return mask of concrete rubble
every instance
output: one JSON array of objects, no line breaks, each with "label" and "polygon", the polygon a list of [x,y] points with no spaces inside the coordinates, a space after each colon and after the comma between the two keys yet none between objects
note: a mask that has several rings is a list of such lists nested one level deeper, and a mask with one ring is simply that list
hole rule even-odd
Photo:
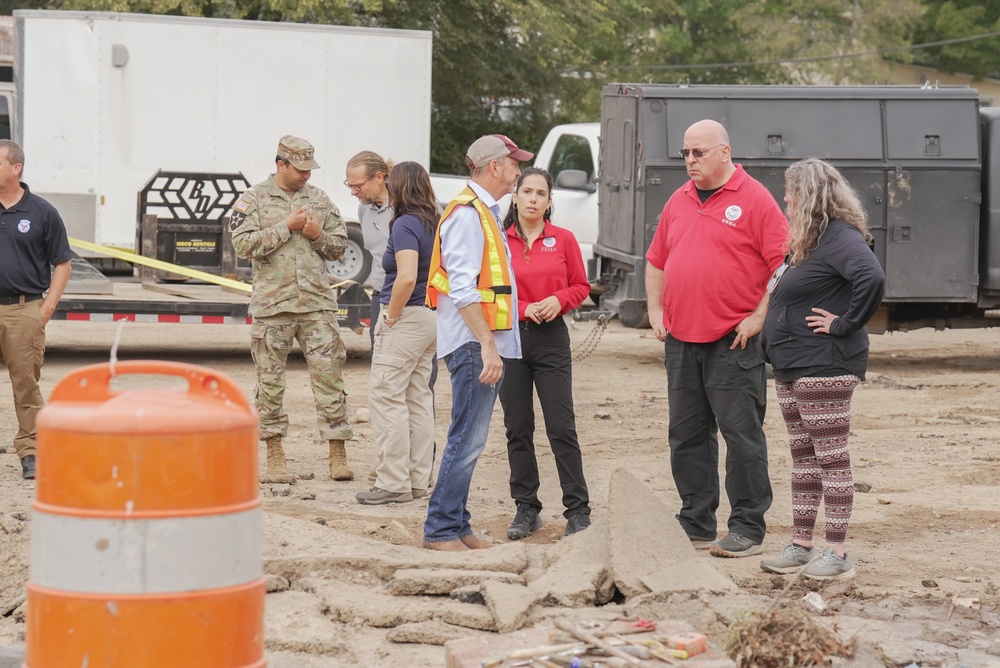
[{"label": "concrete rubble", "polygon": [[[607,513],[595,518],[592,528],[548,546],[506,542],[487,550],[459,553],[429,552],[416,547],[400,546],[339,533],[332,540],[331,530],[311,522],[284,517],[265,520],[265,544],[270,546],[264,565],[272,584],[289,582],[290,591],[269,595],[268,602],[279,595],[302,610],[320,610],[327,621],[394,630],[387,636],[394,641],[438,644],[477,632],[508,633],[571,609],[605,605],[619,596],[629,597],[672,592],[737,592],[737,586],[696,552],[676,522],[662,521],[673,513],[643,483],[621,468],[612,473]],[[316,545],[329,545],[325,553],[316,551]],[[268,648],[272,648],[274,635],[268,632]],[[335,651],[336,641],[321,654]],[[276,615],[269,604],[268,617]],[[287,638],[280,649],[289,648]]]},{"label": "concrete rubble", "polygon": [[[266,646],[279,667],[292,656],[306,654],[349,665],[359,653],[350,646],[350,633],[382,633],[389,642],[416,644],[405,651],[420,652],[459,638],[494,638],[578,615],[682,620],[711,637],[723,638],[729,626],[749,611],[766,608],[774,599],[742,590],[716,567],[713,559],[696,553],[668,506],[632,474],[619,468],[610,475],[607,511],[596,514],[592,528],[549,545],[507,541],[485,550],[457,553],[432,552],[416,547],[418,538],[401,545],[340,532],[312,521],[271,514],[264,515],[265,570],[267,574]],[[833,627],[843,639],[856,641],[857,649],[850,666],[904,665],[920,658],[886,623],[839,614]],[[975,605],[953,602],[952,617],[980,613]]]}]

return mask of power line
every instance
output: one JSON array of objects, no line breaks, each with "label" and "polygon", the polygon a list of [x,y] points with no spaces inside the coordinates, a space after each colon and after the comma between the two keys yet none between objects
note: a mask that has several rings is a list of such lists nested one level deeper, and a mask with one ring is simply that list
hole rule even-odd
[{"label": "power line", "polygon": [[984,40],[1000,36],[1000,30],[976,35],[911,45],[898,46],[859,52],[821,56],[778,59],[724,63],[661,65],[633,65],[621,66],[622,69],[669,70],[715,69],[767,65],[826,61],[830,60],[845,59],[885,54],[903,51],[912,51],[941,46]]}]

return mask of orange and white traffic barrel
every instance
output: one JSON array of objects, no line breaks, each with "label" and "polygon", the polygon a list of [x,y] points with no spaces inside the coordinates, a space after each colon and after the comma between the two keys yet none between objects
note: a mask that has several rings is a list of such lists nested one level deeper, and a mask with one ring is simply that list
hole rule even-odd
[{"label": "orange and white traffic barrel", "polygon": [[32,528],[32,552],[28,587],[26,668],[88,667],[93,668],[259,668],[265,666],[263,619],[265,591],[262,561],[262,513],[257,484],[258,416],[238,386],[227,376],[196,365],[161,362],[118,362],[114,374],[151,374],[187,379],[187,391],[165,388],[115,391],[111,388],[112,368],[107,364],[87,366],[60,380],[37,420],[37,475]]}]

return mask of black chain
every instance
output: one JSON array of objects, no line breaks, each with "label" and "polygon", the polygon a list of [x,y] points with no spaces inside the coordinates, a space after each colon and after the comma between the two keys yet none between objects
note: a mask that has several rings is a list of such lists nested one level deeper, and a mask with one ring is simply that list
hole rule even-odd
[{"label": "black chain", "polygon": [[594,352],[602,337],[607,327],[610,316],[601,316],[596,319],[596,324],[577,348],[572,357],[574,362],[578,362],[582,361],[588,357]]}]

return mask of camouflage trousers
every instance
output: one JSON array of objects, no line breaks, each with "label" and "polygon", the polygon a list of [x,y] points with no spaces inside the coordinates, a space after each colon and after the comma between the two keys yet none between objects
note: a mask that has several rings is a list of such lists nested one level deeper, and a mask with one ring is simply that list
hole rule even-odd
[{"label": "camouflage trousers", "polygon": [[286,382],[286,361],[294,341],[298,341],[306,360],[317,413],[317,424],[322,440],[350,440],[353,434],[347,415],[343,376],[343,369],[346,359],[346,349],[341,339],[335,313],[330,310],[300,314],[287,313],[264,318],[255,318],[251,328],[251,352],[257,372],[257,383],[254,396],[261,423],[260,438],[264,440],[272,436],[287,436],[288,414],[282,406]]}]

